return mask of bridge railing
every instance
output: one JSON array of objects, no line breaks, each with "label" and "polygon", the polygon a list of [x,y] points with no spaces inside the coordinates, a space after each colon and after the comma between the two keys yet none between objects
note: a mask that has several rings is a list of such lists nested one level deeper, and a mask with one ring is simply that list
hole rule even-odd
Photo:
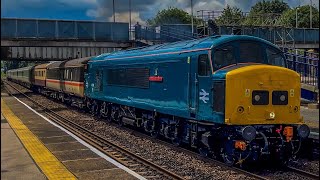
[{"label": "bridge railing", "polygon": [[135,33],[134,40],[142,40],[149,41],[157,43],[162,43],[179,41],[186,40],[190,40],[198,38],[196,36],[192,36],[192,33],[190,32],[185,31],[177,29],[163,28],[162,26],[160,27],[148,27],[142,26],[140,27],[135,27],[134,30],[135,28],[134,35]]},{"label": "bridge railing", "polygon": [[117,23],[110,22],[88,21],[61,20],[32,19],[23,19],[1,18],[1,39],[25,39],[58,40],[80,40],[103,41],[129,41],[129,24],[127,23],[115,22]]},{"label": "bridge railing", "polygon": [[[278,27],[240,26],[219,26],[219,34],[238,34],[255,36],[264,39],[273,43],[280,43],[283,41],[293,41],[297,44],[319,44],[319,28],[290,28]],[[208,29],[198,28],[194,27],[195,33],[192,34],[192,26],[189,24],[168,24],[159,26],[159,32],[155,31],[156,35],[153,36],[149,35],[144,35],[149,40],[158,40],[160,39],[165,42],[169,42],[180,41],[182,37],[186,40],[192,37],[196,38],[200,36],[205,36]],[[149,31],[157,28],[151,27],[141,27]],[[143,30],[140,32],[143,36],[143,33],[147,34],[149,33]],[[177,36],[179,38],[173,38]]]},{"label": "bridge railing", "polygon": [[299,73],[301,77],[301,83],[307,84],[313,86],[318,87],[319,79],[319,54],[306,51],[299,50],[286,48],[284,50],[287,62],[289,68]]}]

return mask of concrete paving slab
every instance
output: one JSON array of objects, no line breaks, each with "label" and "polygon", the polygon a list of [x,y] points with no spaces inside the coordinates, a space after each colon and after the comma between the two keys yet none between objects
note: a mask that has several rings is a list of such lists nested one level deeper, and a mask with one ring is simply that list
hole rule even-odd
[{"label": "concrete paving slab", "polygon": [[99,158],[88,159],[84,159],[72,161],[64,161],[65,166],[77,175],[77,173],[79,173],[89,171],[94,171],[98,170],[115,168],[117,167],[110,163],[105,161],[105,159],[99,157]]},{"label": "concrete paving slab", "polygon": [[91,151],[92,150],[86,149],[76,149],[78,150],[66,151],[55,152],[55,156],[61,161],[67,161],[81,159],[98,158],[99,158],[99,156]]},{"label": "concrete paving slab", "polygon": [[80,179],[91,180],[101,180],[110,179],[117,180],[115,179],[124,180],[136,180],[136,178],[132,176],[127,173],[123,173],[120,169],[106,169],[102,170],[94,171],[94,173],[87,173],[85,172],[77,173],[77,177]]},{"label": "concrete paving slab", "polygon": [[303,116],[305,122],[310,128],[312,132],[319,132],[319,109],[310,109],[306,107],[301,107],[301,116]]},{"label": "concrete paving slab", "polygon": [[40,171],[19,140],[11,128],[8,123],[5,122],[3,117],[1,113],[1,171],[1,179],[14,179],[35,180],[39,180],[46,179],[45,175]]}]

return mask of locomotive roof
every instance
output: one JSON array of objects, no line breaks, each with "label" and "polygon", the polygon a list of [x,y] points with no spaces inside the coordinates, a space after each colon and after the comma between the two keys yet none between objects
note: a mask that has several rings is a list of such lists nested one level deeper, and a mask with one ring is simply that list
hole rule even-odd
[{"label": "locomotive roof", "polygon": [[171,43],[160,44],[151,46],[137,48],[120,51],[109,53],[103,54],[90,59],[93,61],[91,62],[105,60],[120,59],[133,56],[154,55],[161,53],[166,53],[166,54],[174,52],[179,52],[184,53],[182,52],[196,51],[207,50],[219,45],[225,43],[232,41],[245,40],[258,42],[268,44],[278,49],[278,47],[271,43],[263,39],[251,36],[243,35],[220,35],[218,36],[212,36],[194,40],[182,41]]}]

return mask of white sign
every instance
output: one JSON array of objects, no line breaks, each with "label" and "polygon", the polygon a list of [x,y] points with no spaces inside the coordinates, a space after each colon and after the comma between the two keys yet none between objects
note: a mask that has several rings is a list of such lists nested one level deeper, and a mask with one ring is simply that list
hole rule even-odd
[{"label": "white sign", "polygon": [[210,94],[208,93],[203,89],[202,88],[200,94],[199,92],[200,96],[199,99],[203,101],[204,103],[208,103],[207,102],[209,99],[209,97],[206,97]]}]

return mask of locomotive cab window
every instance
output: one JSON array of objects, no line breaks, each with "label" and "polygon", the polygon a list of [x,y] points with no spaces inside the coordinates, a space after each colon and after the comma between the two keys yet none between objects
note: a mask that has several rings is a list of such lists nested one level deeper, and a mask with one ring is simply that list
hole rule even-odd
[{"label": "locomotive cab window", "polygon": [[261,44],[260,44],[253,42],[240,42],[239,45],[239,52],[240,56],[239,59],[239,63],[249,62],[256,63],[264,63],[263,55],[262,53]]},{"label": "locomotive cab window", "polygon": [[268,64],[284,67],[285,67],[285,61],[283,55],[284,54],[280,51],[273,48],[268,48],[270,47],[266,48],[266,53]]},{"label": "locomotive cab window", "polygon": [[209,59],[207,54],[201,54],[203,55],[199,55],[198,64],[198,72],[199,76],[209,76],[210,74],[211,69],[210,66]]},{"label": "locomotive cab window", "polygon": [[215,48],[213,58],[213,69],[216,70],[217,70],[225,66],[232,65],[230,64],[235,64],[236,62],[234,51],[234,50],[233,46],[229,45],[221,47],[219,47]]}]

